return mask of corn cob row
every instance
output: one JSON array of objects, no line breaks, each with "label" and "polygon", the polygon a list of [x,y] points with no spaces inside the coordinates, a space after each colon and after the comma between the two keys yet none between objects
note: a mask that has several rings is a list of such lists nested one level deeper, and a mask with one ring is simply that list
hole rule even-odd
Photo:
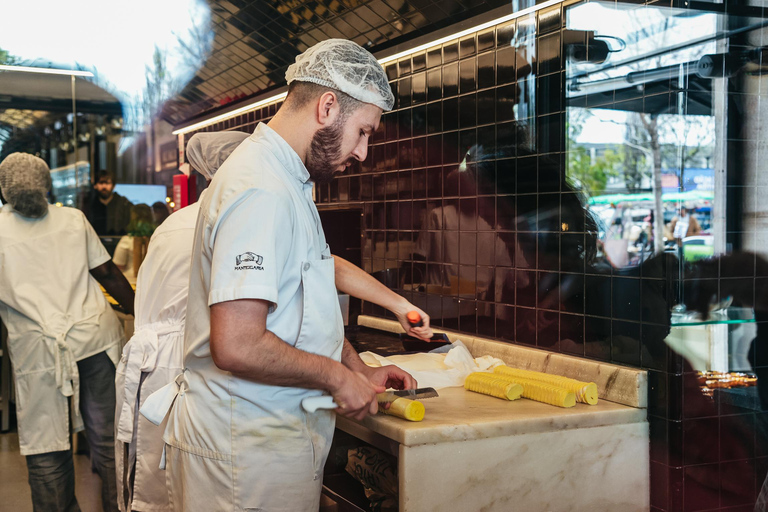
[{"label": "corn cob row", "polygon": [[598,392],[596,384],[592,382],[588,383],[565,377],[528,370],[517,369],[506,366],[499,366],[494,369],[494,373],[504,375],[511,377],[515,380],[523,378],[565,388],[575,393],[578,402],[594,405],[598,403]]},{"label": "corn cob row", "polygon": [[[566,408],[575,406],[576,400],[575,393],[567,389],[546,383],[523,378],[515,378],[498,373],[490,374],[481,372],[471,373],[465,382],[465,388],[472,390],[467,384],[471,377],[470,385],[474,381],[494,382],[492,392],[504,387],[504,383],[508,384],[517,384],[522,386],[522,397],[552,405]],[[500,396],[490,392],[478,391],[495,396]],[[489,385],[485,385],[487,390]]]},{"label": "corn cob row", "polygon": [[508,400],[518,400],[523,393],[523,386],[508,379],[490,373],[480,372],[470,373],[465,380],[464,387],[468,390]]}]

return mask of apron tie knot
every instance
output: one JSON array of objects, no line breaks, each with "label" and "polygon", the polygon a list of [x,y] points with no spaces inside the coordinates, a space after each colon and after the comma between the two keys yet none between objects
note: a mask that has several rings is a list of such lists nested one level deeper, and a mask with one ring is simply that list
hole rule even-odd
[{"label": "apron tie knot", "polygon": [[76,323],[69,319],[64,329],[56,333],[44,332],[46,336],[53,339],[55,343],[54,351],[55,376],[55,380],[57,388],[62,395],[66,397],[72,397],[73,419],[73,431],[82,430],[83,424],[79,409],[80,387],[79,373],[76,359],[66,339],[69,333]]},{"label": "apron tie knot", "polygon": [[117,429],[117,439],[126,443],[130,443],[133,437],[136,403],[139,398],[142,372],[150,372],[156,368],[158,359],[159,347],[159,339],[170,334],[182,332],[184,327],[183,323],[157,323],[144,325],[136,331],[123,349],[124,367],[125,374],[124,379],[124,393],[119,422]]}]

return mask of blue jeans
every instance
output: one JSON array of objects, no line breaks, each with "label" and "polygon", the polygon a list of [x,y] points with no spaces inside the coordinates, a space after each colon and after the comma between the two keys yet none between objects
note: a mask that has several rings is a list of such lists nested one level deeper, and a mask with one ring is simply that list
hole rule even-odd
[{"label": "blue jeans", "polygon": [[[102,352],[77,363],[80,376],[80,409],[85,427],[86,436],[89,444],[92,464],[101,478],[102,484],[102,503],[104,512],[117,512],[117,494],[114,452],[115,378],[115,366],[106,354]],[[26,456],[34,512],[80,512],[75,493],[74,465],[71,450]]]}]

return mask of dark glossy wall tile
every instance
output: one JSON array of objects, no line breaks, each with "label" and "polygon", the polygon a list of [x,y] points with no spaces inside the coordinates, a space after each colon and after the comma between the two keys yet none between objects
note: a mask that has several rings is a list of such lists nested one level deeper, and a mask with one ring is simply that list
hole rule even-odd
[{"label": "dark glossy wall tile", "polygon": [[[584,260],[584,248],[594,241],[585,229],[584,198],[568,182],[570,110],[575,104],[566,102],[568,45],[566,9],[556,6],[465,37],[384,66],[397,100],[394,112],[385,114],[371,144],[366,160],[329,184],[316,186],[318,207],[361,207],[364,215],[364,268],[409,279],[398,291],[430,314],[433,325],[544,349],[648,370],[652,510],[749,510],[768,471],[768,413],[735,403],[721,390],[702,390],[701,376],[665,340],[670,332],[670,310],[679,297],[674,292],[681,267],[672,253],[631,269],[617,269]],[[666,78],[660,91],[648,86],[584,95],[581,105],[628,113],[655,104],[663,116],[677,108],[680,94],[689,94],[687,108],[696,108],[694,88],[682,89]],[[714,287],[716,297],[726,297],[731,286],[751,297],[768,286],[768,267],[760,271],[753,260],[715,270],[713,276],[687,280],[686,287]],[[254,129],[257,122],[269,120],[278,109],[272,105],[205,130]],[[756,369],[768,368],[768,349],[758,342],[743,351]],[[735,93],[723,96],[735,112],[760,96]],[[760,139],[744,125],[729,132],[729,144]],[[366,303],[364,313],[392,317],[383,309]],[[729,196],[745,187],[729,173]],[[754,237],[755,233],[732,229],[727,236]]]}]

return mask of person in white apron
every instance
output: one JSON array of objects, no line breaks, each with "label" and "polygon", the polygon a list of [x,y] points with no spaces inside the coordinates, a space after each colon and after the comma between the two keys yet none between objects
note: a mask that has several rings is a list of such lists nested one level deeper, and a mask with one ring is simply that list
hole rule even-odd
[{"label": "person in white apron", "polygon": [[[368,51],[347,40],[329,40],[308,49],[288,71],[289,93],[282,107],[268,125],[260,124],[220,168],[201,203],[194,243],[185,338],[184,370],[172,384],[149,397],[140,412],[158,423],[170,408],[164,442],[171,504],[176,511],[251,510],[298,512],[318,510],[323,470],[335,424],[334,411],[304,412],[300,405],[303,398],[327,393],[334,397],[339,413],[358,418],[377,411],[376,393],[388,387],[409,388],[416,384],[411,376],[395,367],[368,368],[344,338],[342,318],[336,294],[336,270],[312,196],[313,181],[326,181],[353,161],[365,159],[368,139],[378,126],[381,113],[395,102],[382,68]],[[342,281],[347,267],[340,264]]]},{"label": "person in white apron", "polygon": [[[115,382],[117,401],[115,420],[117,431],[115,446],[120,511],[171,511],[164,473],[159,467],[163,446],[162,436],[166,424],[155,426],[136,412],[147,396],[174,380],[183,368],[183,338],[194,231],[200,204],[195,203],[172,214],[155,230],[138,274],[135,305],[136,314],[134,335],[124,347]],[[210,181],[218,167],[249,134],[241,132],[196,133],[188,142],[187,155],[192,167]]]},{"label": "person in white apron", "polygon": [[13,153],[0,163],[0,192],[4,205],[0,211],[0,318],[7,327],[9,355],[14,368],[20,452],[26,457],[34,511],[80,511],[74,492],[74,468],[70,444],[71,432],[85,429],[90,448],[92,463],[102,479],[102,504],[105,511],[117,510],[114,452],[114,375],[123,333],[120,323],[99,287],[99,281],[129,313],[133,312],[133,291],[110,258],[90,224],[79,210],[48,205],[45,197],[51,187],[50,171],[43,160],[28,154]]}]

